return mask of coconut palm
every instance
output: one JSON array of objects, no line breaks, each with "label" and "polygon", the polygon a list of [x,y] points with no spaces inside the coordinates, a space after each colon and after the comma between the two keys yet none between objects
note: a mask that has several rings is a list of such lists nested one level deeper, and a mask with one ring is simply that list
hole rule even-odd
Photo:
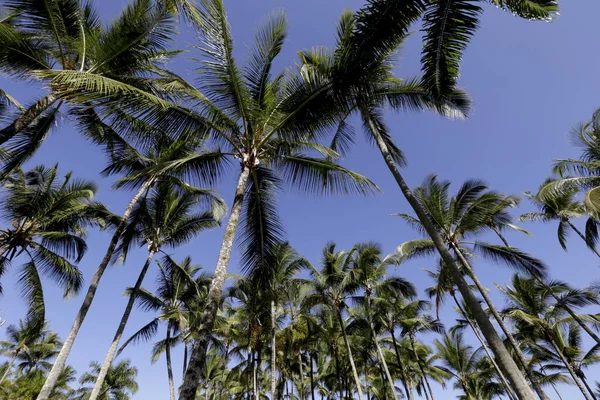
[{"label": "coconut palm", "polygon": [[566,241],[569,230],[573,230],[588,246],[596,255],[600,257],[600,253],[595,247],[595,243],[597,239],[597,221],[590,217],[586,224],[586,231],[587,237],[574,225],[571,219],[576,218],[580,218],[586,214],[584,205],[574,197],[578,194],[576,189],[567,189],[560,191],[544,192],[545,187],[553,184],[556,180],[549,177],[541,186],[537,194],[526,192],[525,194],[530,201],[539,211],[522,214],[519,218],[520,221],[536,221],[545,222],[558,221],[558,226],[557,237],[562,248],[566,251],[567,247]]},{"label": "coconut palm", "polygon": [[[39,393],[44,383],[46,376],[45,371],[37,369],[17,377],[11,382],[6,382],[0,389],[2,393],[3,399],[12,400],[31,399],[35,399]],[[76,381],[76,372],[71,366],[67,366],[61,373],[58,382],[50,396],[50,400],[59,400],[70,399],[73,392],[72,383]]]},{"label": "coconut palm", "polygon": [[[150,340],[156,335],[161,324],[166,324],[166,333],[164,339],[155,344],[151,361],[156,362],[164,351],[166,358],[168,379],[171,399],[175,399],[175,388],[173,378],[171,355],[171,349],[176,344],[182,342],[187,346],[183,337],[185,333],[189,328],[189,314],[188,309],[199,296],[204,297],[209,284],[209,278],[202,274],[198,275],[200,267],[192,265],[191,259],[187,257],[180,263],[175,262],[170,256],[165,256],[161,262],[157,262],[159,269],[156,286],[156,290],[154,293],[142,288],[137,291],[136,298],[138,306],[144,310],[160,313],[123,343],[117,354],[121,353],[129,344]],[[128,289],[129,294],[133,294],[133,289]]]},{"label": "coconut palm", "polygon": [[[153,185],[164,182],[185,191],[198,192],[199,195],[208,194],[206,190],[190,185],[211,186],[222,171],[224,158],[220,151],[206,151],[198,148],[202,143],[171,139],[144,125],[140,126],[137,130],[141,135],[150,135],[153,139],[139,150],[118,136],[111,128],[94,119],[87,126],[88,130],[96,130],[95,136],[101,138],[109,159],[104,175],[123,174],[115,184],[115,188],[131,188],[136,190],[118,222],[105,253],[91,280],[82,304],[79,309],[69,333],[49,375],[40,400],[50,392],[54,381],[65,364],[78,333],[92,304],[101,279],[112,259],[131,214],[140,200],[146,196]],[[202,196],[208,199],[217,199],[209,196]]]},{"label": "coconut palm", "polygon": [[[170,185],[165,183],[155,186],[150,195],[139,202],[132,212],[130,219],[122,237],[122,242],[118,250],[123,260],[126,259],[130,246],[137,243],[148,247],[148,256],[131,291],[128,302],[101,369],[93,391],[90,396],[90,400],[97,400],[102,388],[103,381],[115,355],[124,330],[134,305],[136,297],[156,253],[167,247],[176,248],[195,238],[200,232],[218,226],[221,213],[220,200],[207,190],[203,193],[199,191],[179,193]],[[218,204],[214,208],[201,212],[197,212],[196,207],[198,203],[202,203],[203,197],[209,197],[209,204]]]},{"label": "coconut palm", "polygon": [[[488,293],[476,275],[468,258],[472,254],[480,255],[497,262],[502,262],[513,268],[524,271],[533,276],[544,277],[546,267],[542,262],[513,247],[499,246],[480,241],[468,242],[468,238],[475,237],[491,227],[489,222],[497,212],[499,206],[505,203],[506,196],[492,191],[487,191],[487,186],[481,181],[471,180],[464,183],[454,197],[449,195],[450,182],[437,181],[437,176],[428,176],[422,185],[415,190],[415,196],[439,231],[444,242],[452,252],[454,257],[458,260],[466,273],[473,281],[496,321],[509,340],[511,346],[517,355],[517,359],[525,370],[537,393],[541,398],[545,396],[522,352],[511,333],[499,314]],[[436,248],[433,240],[424,239],[406,242],[398,247],[398,251],[408,257],[432,254]],[[413,227],[423,233],[424,227],[420,220],[408,214],[396,214]],[[474,317],[473,308],[467,307]],[[446,267],[451,271],[447,262],[443,260]],[[499,367],[504,369],[502,362],[498,362]],[[480,328],[484,333],[480,322],[476,319]],[[507,371],[502,371],[508,380]],[[461,291],[466,304],[469,303]]]},{"label": "coconut palm", "polygon": [[354,276],[352,278],[359,281],[364,291],[365,304],[368,324],[370,329],[370,333],[375,345],[377,353],[377,357],[385,372],[388,383],[393,397],[396,398],[394,381],[387,366],[383,352],[379,343],[378,337],[373,320],[373,316],[372,307],[378,308],[380,304],[388,303],[390,295],[395,298],[400,297],[411,297],[416,296],[416,289],[411,283],[399,277],[390,277],[386,276],[387,268],[392,265],[397,265],[401,260],[395,255],[391,255],[386,257],[382,257],[382,250],[377,244],[369,243],[358,245],[353,268],[350,273]]},{"label": "coconut palm", "polygon": [[9,223],[9,227],[0,230],[0,275],[4,273],[11,262],[24,255],[28,260],[22,265],[19,280],[23,295],[29,304],[29,315],[39,321],[43,321],[45,316],[45,307],[42,275],[57,283],[64,291],[64,298],[69,297],[77,293],[83,282],[82,275],[75,263],[81,260],[87,249],[85,238],[87,226],[103,226],[110,215],[104,206],[93,200],[97,187],[92,181],[74,179],[70,172],[60,179],[57,165],[51,168],[39,166],[26,173],[19,171],[13,175],[5,185],[5,190],[0,201],[0,206],[4,219]]},{"label": "coconut palm", "polygon": [[[4,1],[2,5],[3,17],[0,23],[0,38],[5,45],[0,52],[0,71],[15,79],[27,82],[37,82],[46,92],[16,115],[12,121],[0,131],[0,143],[5,149],[2,171],[6,173],[19,166],[34,154],[48,136],[53,125],[61,120],[60,115],[75,117],[75,122],[86,124],[82,119],[98,117],[97,109],[89,108],[101,104],[106,109],[114,109],[110,104],[116,100],[144,98],[155,103],[169,103],[164,99],[173,96],[174,92],[168,93],[167,88],[183,80],[161,67],[160,63],[178,53],[167,48],[176,30],[176,18],[171,8],[149,0],[137,0],[128,5],[121,15],[108,26],[103,26],[93,5],[76,0],[60,0],[51,2],[19,1]],[[82,90],[90,94],[87,98],[81,99]],[[104,95],[102,102],[98,101],[99,93]],[[84,136],[90,133],[82,129]]]},{"label": "coconut palm", "polygon": [[[99,397],[100,400],[129,400],[130,396],[136,393],[138,389],[138,384],[136,383],[137,373],[137,368],[131,365],[130,360],[122,360],[116,365],[110,367],[103,384],[102,390]],[[81,385],[91,384],[96,382],[101,366],[98,362],[90,362],[90,371],[82,375],[80,379]],[[93,388],[84,386],[77,391],[77,399],[88,399]]]},{"label": "coconut palm", "polygon": [[50,369],[52,365],[51,360],[55,357],[58,352],[58,350],[62,344],[57,334],[52,332],[48,332],[42,336],[31,346],[27,350],[18,354],[17,359],[17,373],[30,373],[38,370],[46,372]]},{"label": "coconut palm", "polygon": [[[201,326],[196,338],[181,392],[181,400],[192,400],[195,394],[221,296],[238,222],[244,205],[248,211],[246,235],[242,242],[246,252],[242,262],[246,270],[260,268],[275,244],[281,241],[282,230],[276,218],[274,193],[285,181],[302,190],[322,192],[370,192],[375,186],[367,179],[336,164],[337,153],[315,143],[311,136],[325,126],[331,126],[331,119],[321,114],[316,118],[304,114],[302,104],[313,98],[306,85],[298,77],[282,72],[272,77],[272,63],[280,51],[287,34],[286,19],[282,13],[272,15],[257,32],[248,64],[239,68],[233,56],[233,41],[222,0],[202,0],[199,4],[194,24],[201,42],[198,46],[203,58],[200,68],[202,75],[201,88],[196,94],[198,118],[188,117],[189,124],[181,123],[177,126],[190,126],[195,120],[198,125],[209,125],[213,137],[240,163],[239,176],[232,205]],[[166,125],[170,119],[160,118],[154,113],[159,122]],[[322,153],[320,157],[309,156],[309,150]]]}]

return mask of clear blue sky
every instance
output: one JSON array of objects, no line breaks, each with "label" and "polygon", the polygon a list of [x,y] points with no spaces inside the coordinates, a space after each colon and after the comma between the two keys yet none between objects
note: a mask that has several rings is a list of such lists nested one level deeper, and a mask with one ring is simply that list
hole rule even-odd
[{"label": "clear blue sky", "polygon": [[[448,121],[429,114],[389,114],[386,119],[398,143],[410,161],[404,173],[413,187],[431,172],[454,182],[455,190],[465,178],[485,179],[493,189],[509,193],[534,190],[549,173],[553,158],[577,156],[577,150],[570,146],[567,133],[574,124],[589,117],[600,104],[598,69],[600,54],[597,49],[599,2],[593,0],[563,1],[561,17],[555,23],[526,22],[490,6],[486,6],[480,29],[464,57],[461,84],[474,99],[475,109],[469,121]],[[401,243],[418,236],[389,213],[410,211],[376,151],[360,141],[348,158],[346,165],[372,178],[383,190],[383,194],[366,198],[350,197],[323,198],[288,192],[280,197],[280,210],[291,242],[301,254],[317,264],[323,245],[330,240],[336,241],[342,249],[361,241],[379,241],[388,253]],[[359,9],[363,0],[241,0],[228,0],[227,5],[237,47],[237,56],[243,57],[257,22],[273,9],[285,9],[290,21],[289,39],[279,60],[280,67],[294,64],[297,50],[315,45],[332,43],[336,19],[344,8]],[[124,288],[133,284],[145,256],[142,249],[125,264],[108,270],[68,361],[81,373],[92,359],[102,361],[126,302],[122,295]],[[101,188],[98,199],[120,214],[131,194],[109,190],[112,181],[98,177],[104,161],[101,152],[79,137],[68,121],[55,131],[29,166],[40,163],[53,164],[58,161],[63,172],[74,170],[76,175],[98,181]],[[510,242],[549,263],[554,278],[566,280],[576,286],[585,286],[598,278],[600,261],[574,236],[570,241],[569,254],[562,251],[556,239],[556,226],[526,225],[534,235],[533,239],[517,233],[507,235]],[[134,399],[166,399],[168,392],[164,360],[150,365],[150,344],[130,348],[122,355],[131,359],[138,368],[140,389]],[[52,329],[65,338],[81,301],[81,296],[63,302],[61,293],[48,284],[46,294],[48,314]],[[176,253],[178,260],[189,254],[209,272],[213,270],[223,232],[219,229],[203,235]],[[0,316],[14,324],[24,315],[25,307],[15,286],[16,264],[3,279],[5,294],[0,300]],[[416,33],[408,39],[397,66],[398,76],[409,77],[419,73],[420,36]],[[89,251],[80,266],[88,280],[91,276],[107,246],[107,235],[93,232],[89,236]],[[507,284],[512,272],[479,260],[476,264],[479,276],[501,303],[493,283]],[[420,291],[431,283],[420,268],[433,268],[433,260],[407,263],[395,272],[415,282]],[[26,103],[40,93],[34,84],[14,84],[0,77],[0,87]],[[125,5],[125,0],[95,1],[105,21],[114,18]],[[130,320],[126,334],[130,334],[152,317],[137,310]],[[218,189],[229,202],[232,196],[234,176],[228,176]],[[182,36],[176,40],[174,47],[185,48],[194,41],[187,28],[182,28]],[[182,59],[169,67],[186,74],[194,65]],[[177,385],[181,375],[181,351],[177,348],[174,360]],[[574,388],[560,388],[564,399],[582,398]],[[445,324],[452,325],[454,314],[449,308],[443,315]],[[231,272],[239,272],[236,252],[229,267]],[[600,373],[600,367],[589,372],[591,380]],[[449,396],[436,386],[438,398]],[[526,203],[516,213],[531,209]],[[151,276],[144,286],[154,287]]]}]

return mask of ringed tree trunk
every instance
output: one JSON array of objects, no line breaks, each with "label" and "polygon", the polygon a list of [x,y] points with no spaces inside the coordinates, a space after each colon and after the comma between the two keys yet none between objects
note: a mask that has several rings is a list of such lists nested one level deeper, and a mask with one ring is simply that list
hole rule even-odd
[{"label": "ringed tree trunk", "polygon": [[351,350],[350,344],[348,339],[346,331],[345,324],[342,317],[341,312],[337,306],[336,307],[335,312],[338,318],[342,332],[347,352],[353,375],[357,388],[358,399],[363,400],[363,394],[361,386],[361,382],[356,368]]},{"label": "ringed tree trunk", "polygon": [[170,338],[171,340],[171,324],[169,321],[167,328],[165,353],[167,366],[167,370],[169,387],[170,400],[175,400],[175,388],[172,368],[171,351]]},{"label": "ringed tree trunk", "polygon": [[181,388],[180,400],[195,400],[196,391],[200,381],[202,369],[204,368],[208,346],[220,301],[230,259],[234,240],[241,213],[244,195],[250,174],[250,167],[243,162],[241,171],[236,188],[234,199],[215,270],[197,334]]},{"label": "ringed tree trunk", "polygon": [[[513,387],[520,400],[535,400],[535,396],[529,387],[528,383],[516,364],[479,303],[459,269],[436,228],[431,222],[421,205],[415,197],[397,168],[387,145],[380,135],[375,134],[375,139],[386,164],[396,181],[403,194],[417,215],[420,221],[431,238],[443,261],[447,264],[453,280],[457,286],[467,306],[473,315],[505,375]],[[372,132],[377,132],[376,127],[371,127]]]},{"label": "ringed tree trunk", "polygon": [[271,399],[275,400],[276,398],[277,385],[276,374],[276,315],[275,317],[276,309],[275,302],[271,300]]},{"label": "ringed tree trunk", "polygon": [[451,293],[451,295],[454,300],[456,305],[460,312],[467,322],[471,328],[478,340],[481,344],[489,359],[492,363],[505,389],[508,396],[511,400],[514,400],[514,394],[511,388],[499,367],[490,352],[489,348],[482,337],[477,327],[466,313],[462,306],[456,297],[455,293]]},{"label": "ringed tree trunk", "polygon": [[394,326],[390,318],[389,322],[390,324],[390,328],[389,330],[392,337],[392,340],[395,352],[398,365],[400,370],[402,383],[405,390],[407,399],[410,400],[414,400],[414,396],[412,390],[409,386],[403,364],[401,360],[400,354],[395,334]]},{"label": "ringed tree trunk", "polygon": [[[600,338],[588,325],[584,323],[581,319],[570,307],[565,305],[561,307],[570,315],[573,319],[596,343],[600,345]],[[543,280],[531,271],[529,271],[531,276],[541,285],[542,285],[555,300],[555,301],[560,302],[559,298]],[[511,248],[508,242],[497,228],[494,227],[493,229],[496,234],[501,240],[507,248]],[[573,226],[573,229],[577,232],[582,236],[580,232]]]},{"label": "ringed tree trunk", "polygon": [[[152,247],[149,252],[147,259],[141,270],[132,292],[129,297],[129,299],[119,324],[100,371],[91,394],[90,395],[89,400],[97,400],[101,392],[107,373],[111,366],[127,323],[133,309],[133,308],[137,294],[140,289],[151,264],[154,256],[159,249]],[[170,330],[168,326],[168,331]]]},{"label": "ringed tree trunk", "polygon": [[459,247],[456,243],[450,243],[451,246],[454,252],[470,275],[478,290],[485,301],[494,318],[508,339],[520,362],[523,368],[526,372],[531,383],[538,396],[543,400],[549,400],[534,375],[531,365],[527,363],[526,358],[512,334],[502,319],[483,285],[479,280],[470,264],[463,255]]},{"label": "ringed tree trunk", "polygon": [[65,340],[61,349],[56,358],[53,366],[36,400],[48,400],[54,388],[65,365],[76,338],[94,299],[98,287],[101,279],[109,263],[120,238],[126,226],[127,221],[132,211],[142,196],[151,186],[156,179],[152,178],[144,182],[138,191],[130,201],[121,218],[121,221],[117,227],[105,254],[92,279],[85,297],[71,328],[70,332]]},{"label": "ringed tree trunk", "polygon": [[368,320],[371,332],[376,348],[377,353],[379,361],[383,368],[391,391],[392,397],[395,400],[397,399],[394,382],[393,378],[392,378],[381,348],[379,342],[377,335],[375,331],[371,313],[371,298],[367,290],[367,310]]}]

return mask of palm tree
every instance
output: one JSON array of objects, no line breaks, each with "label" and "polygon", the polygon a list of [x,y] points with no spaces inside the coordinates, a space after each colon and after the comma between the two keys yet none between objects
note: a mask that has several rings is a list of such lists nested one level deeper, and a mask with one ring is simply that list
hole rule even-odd
[{"label": "palm tree", "polygon": [[[517,355],[518,360],[526,372],[537,394],[543,399],[545,395],[536,380],[530,367],[527,363],[525,357],[508,328],[502,319],[487,292],[475,273],[467,257],[472,254],[478,254],[497,262],[499,261],[519,270],[523,270],[533,276],[544,277],[546,267],[542,262],[515,248],[495,245],[479,241],[469,242],[464,239],[478,235],[491,227],[490,222],[496,214],[499,206],[505,203],[506,196],[492,191],[487,191],[487,186],[481,181],[471,180],[464,183],[454,197],[449,195],[450,182],[438,181],[436,176],[430,176],[415,191],[416,198],[435,225],[443,240],[472,280],[486,303],[494,318],[508,339],[511,346]],[[429,255],[433,253],[436,247],[433,240],[425,239],[406,242],[398,247],[398,251],[406,257]],[[409,224],[421,232],[425,230],[420,220],[408,214],[396,214]],[[443,263],[451,274],[451,269],[444,258]],[[503,371],[506,378],[510,381],[507,371]],[[461,290],[465,304],[469,304]],[[474,317],[473,308],[467,307]],[[480,322],[476,319],[480,328],[484,332]],[[499,362],[499,368],[506,368]],[[493,350],[493,346],[487,340]]]},{"label": "palm tree", "polygon": [[[137,292],[136,298],[139,307],[146,311],[160,312],[160,313],[125,341],[119,350],[118,355],[131,343],[136,343],[142,341],[147,341],[157,334],[160,324],[166,324],[166,338],[156,344],[152,356],[152,362],[157,361],[163,350],[166,357],[169,388],[171,399],[175,399],[175,387],[173,379],[171,356],[171,348],[178,342],[183,341],[185,346],[187,345],[182,337],[189,327],[189,314],[188,309],[199,296],[205,297],[209,282],[209,278],[201,274],[197,277],[200,267],[192,265],[191,259],[187,257],[180,263],[175,262],[170,256],[165,256],[161,262],[157,262],[159,267],[159,274],[157,280],[156,289],[153,293],[141,287]],[[127,290],[132,294],[134,290]]]},{"label": "palm tree", "polygon": [[[136,242],[148,247],[148,255],[130,295],[124,312],[108,351],[94,388],[90,396],[90,400],[97,400],[102,388],[103,381],[113,360],[127,322],[132,311],[137,294],[149,269],[155,254],[167,247],[175,248],[193,239],[201,232],[219,225],[220,208],[220,199],[216,198],[208,191],[200,196],[199,191],[178,193],[171,185],[165,183],[155,186],[149,197],[141,200],[131,214],[130,220],[122,236],[122,243],[119,249],[123,261],[127,256],[130,246]],[[195,209],[205,196],[209,197],[209,203],[217,203],[215,207],[198,214]]]},{"label": "palm tree", "polygon": [[353,278],[360,283],[364,291],[367,320],[369,325],[370,333],[375,345],[378,359],[384,370],[393,398],[396,398],[394,380],[391,375],[378,339],[378,334],[375,329],[372,309],[374,305],[378,309],[381,304],[386,304],[391,296],[395,298],[400,297],[411,297],[416,296],[416,289],[411,283],[399,277],[386,277],[387,268],[392,265],[397,265],[401,260],[395,255],[391,255],[386,257],[382,257],[382,250],[377,244],[370,243],[358,245],[355,259],[355,263],[351,272]]},{"label": "palm tree", "polygon": [[[137,368],[131,365],[130,360],[124,360],[115,365],[110,367],[103,384],[102,390],[98,398],[101,400],[129,400],[130,396],[136,393],[138,389],[138,384],[136,383],[137,373]],[[90,362],[90,371],[82,375],[79,382],[84,385],[96,382],[101,366],[98,362]],[[88,399],[88,396],[91,392],[92,388],[84,386],[77,391],[78,399]]]},{"label": "palm tree", "polygon": [[562,319],[561,315],[564,311],[559,308],[550,308],[547,300],[548,294],[541,290],[534,280],[530,278],[525,278],[515,275],[512,280],[510,287],[500,288],[507,297],[510,305],[502,312],[518,323],[518,327],[524,336],[536,338],[545,342],[555,353],[562,362],[585,398],[591,400],[591,395],[584,386],[575,371],[562,344],[560,330],[569,322]]},{"label": "palm tree", "polygon": [[552,185],[555,180],[549,177],[541,186],[537,194],[526,192],[525,194],[531,202],[540,211],[522,214],[519,218],[520,221],[538,221],[543,222],[558,221],[558,229],[557,234],[560,245],[566,252],[567,248],[566,241],[569,230],[573,230],[588,246],[599,258],[600,254],[595,247],[595,242],[597,238],[597,223],[591,216],[586,224],[586,230],[587,238],[571,221],[572,218],[580,218],[586,214],[585,208],[583,204],[575,199],[577,193],[577,189],[572,189],[560,191],[554,191],[550,193],[543,193],[545,186]]},{"label": "palm tree", "polygon": [[17,359],[17,372],[20,373],[24,372],[29,373],[39,370],[46,372],[51,369],[52,363],[49,361],[54,358],[58,352],[58,350],[62,344],[57,334],[52,332],[48,332],[41,336],[38,341],[37,341],[25,351],[18,354]]},{"label": "palm tree", "polygon": [[[45,371],[39,369],[19,376],[11,382],[7,382],[0,390],[2,391],[3,399],[12,400],[35,399],[42,387],[46,378]],[[72,382],[76,381],[76,372],[71,366],[67,366],[61,373],[58,382],[50,396],[50,400],[58,400],[71,399],[73,392],[71,386]]]},{"label": "palm tree", "polygon": [[29,304],[29,316],[43,322],[45,315],[42,274],[56,282],[64,291],[65,298],[75,295],[80,288],[83,280],[81,272],[72,262],[79,262],[88,248],[85,241],[86,227],[96,225],[103,226],[110,215],[104,206],[92,200],[98,188],[91,181],[73,179],[71,173],[67,173],[62,181],[58,175],[58,165],[51,168],[39,166],[26,173],[19,171],[14,174],[5,185],[5,190],[0,201],[0,209],[11,227],[0,230],[0,276],[4,273],[9,263],[24,254],[29,260],[23,264],[19,280],[22,292]]},{"label": "palm tree", "polygon": [[184,140],[173,140],[142,125],[137,131],[146,136],[150,136],[154,139],[140,151],[121,138],[108,126],[95,120],[89,122],[88,129],[97,131],[96,137],[101,137],[109,157],[109,162],[103,173],[106,175],[121,174],[125,175],[115,183],[115,188],[132,188],[137,190],[129,202],[117,224],[106,251],[89,284],[86,294],[69,333],[49,375],[39,400],[47,400],[46,396],[50,392],[59,372],[64,366],[80,329],[91,306],[101,279],[112,258],[132,212],[140,200],[147,195],[152,186],[164,181],[182,190],[207,194],[206,190],[191,186],[187,181],[201,185],[212,186],[223,168],[223,156],[221,152],[198,150],[197,143]]},{"label": "palm tree", "polygon": [[[142,98],[155,103],[169,103],[158,96],[174,96],[165,90],[176,82],[182,82],[180,78],[161,67],[160,62],[178,53],[166,49],[176,30],[176,19],[171,9],[151,0],[136,0],[126,8],[120,16],[107,27],[103,27],[97,13],[92,4],[71,0],[26,2],[8,0],[2,4],[4,18],[0,21],[0,39],[5,45],[0,51],[0,71],[16,79],[27,82],[35,81],[48,92],[19,113],[9,125],[0,130],[0,143],[6,151],[2,169],[6,174],[19,166],[35,153],[49,134],[52,126],[60,121],[61,114],[75,116],[75,121],[85,126],[85,119],[98,117],[97,110],[89,107],[96,106],[111,111],[113,101],[129,98]],[[86,99],[81,99],[82,90],[90,93]],[[103,102],[97,99],[100,93],[104,95]],[[86,129],[82,129],[84,135],[90,135]],[[69,111],[61,110],[68,105]]]},{"label": "palm tree", "polygon": [[352,353],[350,344],[346,330],[346,325],[342,313],[344,309],[348,307],[347,300],[360,289],[361,283],[352,277],[350,273],[354,260],[354,254],[357,250],[356,246],[350,251],[336,251],[336,245],[330,242],[323,250],[323,257],[322,266],[320,271],[310,265],[311,280],[313,293],[305,299],[306,307],[321,305],[328,307],[336,317],[343,335],[345,345],[356,386],[359,400],[363,398],[362,386]]},{"label": "palm tree", "polygon": [[[199,125],[209,125],[212,135],[240,164],[239,176],[231,209],[201,325],[197,335],[182,388],[181,400],[190,400],[194,398],[214,323],[232,250],[233,242],[244,204],[250,219],[244,245],[249,250],[244,257],[245,270],[259,268],[275,244],[281,241],[281,227],[276,218],[274,193],[284,181],[302,190],[328,192],[370,192],[375,186],[367,179],[342,167],[335,162],[339,154],[315,143],[310,136],[322,127],[331,125],[331,119],[320,116],[314,119],[304,114],[302,104],[310,100],[312,95],[298,77],[283,72],[272,77],[272,62],[281,49],[287,33],[286,20],[283,14],[275,14],[258,30],[248,65],[239,68],[233,56],[233,41],[222,0],[202,0],[199,5],[193,22],[201,41],[203,86],[194,94],[200,115],[196,119],[188,118],[189,124],[177,124],[188,126],[195,121]],[[157,121],[166,125],[169,120],[154,114]],[[322,157],[310,157],[307,151],[321,152]]]}]

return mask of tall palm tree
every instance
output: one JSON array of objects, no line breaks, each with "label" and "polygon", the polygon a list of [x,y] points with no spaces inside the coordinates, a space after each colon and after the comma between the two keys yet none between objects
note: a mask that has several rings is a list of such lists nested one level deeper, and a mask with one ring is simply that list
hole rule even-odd
[{"label": "tall palm tree", "polygon": [[[282,72],[272,77],[272,63],[280,51],[287,34],[286,19],[282,13],[273,15],[257,32],[249,63],[239,68],[233,56],[233,41],[222,0],[201,0],[193,23],[201,40],[200,49],[204,61],[199,68],[202,73],[202,85],[195,95],[199,116],[195,121],[199,124],[209,125],[213,137],[240,162],[239,176],[232,205],[201,326],[197,335],[181,392],[181,400],[192,400],[195,394],[215,319],[232,250],[233,242],[244,203],[252,221],[248,237],[242,241],[249,250],[244,259],[246,270],[260,267],[273,246],[281,240],[273,193],[284,181],[302,190],[322,192],[370,192],[375,186],[367,179],[338,165],[336,152],[316,144],[310,136],[324,126],[331,125],[331,119],[320,115],[317,119],[303,114],[303,104],[312,98],[305,84],[298,77]],[[320,152],[322,157],[310,157],[309,151]],[[155,117],[164,123],[169,119]]]},{"label": "tall palm tree", "polygon": [[[88,130],[96,131],[95,136],[101,138],[109,157],[109,162],[103,173],[107,175],[120,174],[124,175],[115,183],[115,188],[132,188],[137,190],[130,200],[117,224],[106,251],[91,280],[85,296],[72,325],[71,329],[57,358],[38,400],[45,400],[67,359],[80,329],[91,306],[101,279],[111,261],[132,212],[140,200],[146,196],[153,185],[163,182],[169,183],[182,190],[195,192],[199,189],[189,184],[195,183],[201,186],[212,186],[223,169],[223,154],[219,151],[205,151],[198,148],[199,143],[182,140],[173,140],[145,126],[141,126],[137,131],[142,135],[149,136],[153,139],[139,150],[121,138],[109,127],[96,120],[91,120],[88,125]],[[206,190],[201,189],[198,194],[206,194]]]},{"label": "tall palm tree", "polygon": [[[108,351],[89,400],[97,400],[102,388],[103,381],[115,355],[124,330],[134,305],[136,297],[156,253],[167,247],[175,248],[192,240],[202,231],[218,226],[222,208],[220,199],[216,197],[208,190],[200,196],[200,191],[180,193],[167,183],[155,186],[150,195],[139,202],[132,212],[129,222],[122,237],[122,243],[119,249],[122,259],[126,258],[130,246],[135,243],[147,246],[148,250],[148,256],[130,293],[129,299],[122,317]],[[209,201],[214,207],[202,212],[197,212],[196,208],[197,204],[202,203],[203,197],[209,197]]]},{"label": "tall palm tree", "polygon": [[[543,400],[546,396],[534,376],[533,372],[519,346],[498,312],[487,291],[476,275],[467,257],[472,254],[480,255],[497,262],[502,262],[518,270],[522,270],[529,274],[544,278],[546,266],[540,261],[513,247],[499,246],[479,241],[472,242],[466,241],[471,237],[475,237],[491,227],[490,221],[497,211],[499,206],[505,203],[505,196],[492,191],[487,191],[487,186],[481,181],[471,180],[464,183],[454,197],[449,195],[450,182],[438,181],[436,176],[428,176],[422,185],[415,190],[415,196],[440,234],[443,241],[460,263],[467,275],[472,279],[480,294],[484,299],[494,318],[508,339],[510,344],[539,397]],[[432,254],[436,248],[434,240],[424,239],[407,242],[399,246],[398,251],[408,257]],[[420,220],[408,214],[397,214],[406,222],[421,232],[425,230]],[[451,274],[450,265],[443,259],[444,264]],[[466,305],[469,305],[465,294],[461,292]],[[472,308],[468,307],[469,311],[475,316]],[[476,319],[480,328],[484,332],[480,322]],[[504,368],[503,363],[499,362],[499,367]],[[495,349],[486,338],[492,350]],[[503,371],[508,380],[507,371]]]},{"label": "tall palm tree", "polygon": [[329,308],[336,317],[342,332],[347,353],[358,394],[359,399],[363,400],[362,384],[357,370],[346,330],[346,323],[343,317],[343,310],[348,307],[347,300],[360,289],[361,283],[352,277],[349,273],[353,265],[353,260],[354,254],[357,250],[356,246],[350,251],[336,251],[336,245],[330,242],[323,250],[323,257],[321,270],[318,270],[311,265],[309,266],[313,293],[305,299],[306,307],[319,305],[323,305]]},{"label": "tall palm tree", "polygon": [[[111,103],[126,96],[141,98],[157,103],[168,103],[167,98],[173,95],[164,90],[175,82],[182,82],[180,78],[161,67],[161,61],[178,53],[167,48],[176,30],[176,17],[170,8],[150,0],[137,0],[128,5],[121,15],[109,25],[104,28],[93,5],[79,0],[33,1],[26,2],[9,0],[2,3],[3,18],[0,22],[0,39],[5,45],[0,51],[0,71],[20,81],[35,82],[45,89],[46,93],[21,110],[7,126],[0,130],[0,143],[6,151],[1,170],[6,173],[19,166],[34,154],[48,136],[53,125],[61,121],[60,115],[73,116],[76,122],[85,124],[82,119],[98,116],[101,102],[104,109],[112,109]],[[104,93],[104,101],[98,101],[93,93]],[[81,90],[92,93],[85,99],[80,98]],[[89,135],[88,131],[82,129],[83,135]]]},{"label": "tall palm tree", "polygon": [[387,268],[392,265],[397,265],[401,260],[395,255],[391,255],[386,257],[382,257],[382,251],[379,245],[371,243],[358,245],[353,268],[350,274],[354,275],[353,279],[357,280],[361,285],[364,291],[367,320],[369,325],[370,333],[375,345],[377,353],[377,357],[385,372],[388,383],[393,397],[396,398],[395,387],[394,380],[391,375],[378,339],[378,333],[374,328],[372,307],[378,308],[380,304],[384,304],[388,302],[390,296],[397,297],[411,297],[416,296],[416,288],[409,282],[400,277],[387,277]]},{"label": "tall palm tree", "polygon": [[[130,344],[149,340],[156,335],[161,324],[166,324],[166,338],[156,344],[152,356],[152,362],[157,361],[163,351],[166,357],[169,391],[171,399],[175,399],[175,387],[173,379],[171,356],[171,349],[177,342],[183,342],[187,346],[183,336],[189,326],[189,314],[188,309],[199,296],[204,297],[208,288],[209,278],[203,274],[198,275],[200,267],[193,265],[189,256],[180,263],[176,263],[170,256],[165,256],[161,262],[157,262],[159,269],[155,293],[142,288],[137,291],[136,299],[139,307],[146,311],[152,311],[160,313],[125,341],[119,350],[117,356]],[[127,290],[131,294],[134,290]]]},{"label": "tall palm tree", "polygon": [[567,248],[566,241],[569,230],[573,230],[588,246],[599,258],[600,254],[595,247],[595,242],[597,239],[597,223],[591,216],[586,224],[586,231],[587,237],[574,225],[571,219],[576,218],[580,218],[587,214],[584,205],[574,197],[578,194],[576,189],[571,189],[546,193],[543,191],[545,187],[553,183],[556,179],[548,178],[541,186],[537,194],[526,192],[525,194],[531,202],[540,211],[521,214],[519,221],[538,221],[543,222],[558,221],[558,229],[557,234],[560,245],[566,252]]},{"label": "tall palm tree", "polygon": [[[136,381],[138,371],[136,367],[132,366],[130,360],[122,360],[117,365],[111,366],[106,376],[99,398],[101,400],[129,400],[130,396],[136,393],[138,389],[138,385]],[[102,366],[97,362],[90,362],[90,371],[82,375],[79,382],[83,385],[95,383]],[[78,399],[87,399],[93,388],[84,386],[77,391]]]},{"label": "tall palm tree", "polygon": [[85,238],[87,226],[104,226],[110,214],[103,205],[93,200],[97,187],[93,182],[72,178],[72,173],[67,173],[61,180],[57,165],[51,168],[39,166],[26,173],[19,171],[14,174],[5,185],[5,190],[0,201],[0,209],[9,224],[8,228],[0,230],[0,276],[5,272],[11,261],[15,260],[22,255],[29,259],[23,264],[19,279],[23,294],[29,304],[29,315],[39,321],[43,321],[45,317],[45,306],[42,274],[54,281],[64,290],[64,298],[69,297],[77,293],[83,282],[82,275],[75,263],[81,260],[87,249]]}]

